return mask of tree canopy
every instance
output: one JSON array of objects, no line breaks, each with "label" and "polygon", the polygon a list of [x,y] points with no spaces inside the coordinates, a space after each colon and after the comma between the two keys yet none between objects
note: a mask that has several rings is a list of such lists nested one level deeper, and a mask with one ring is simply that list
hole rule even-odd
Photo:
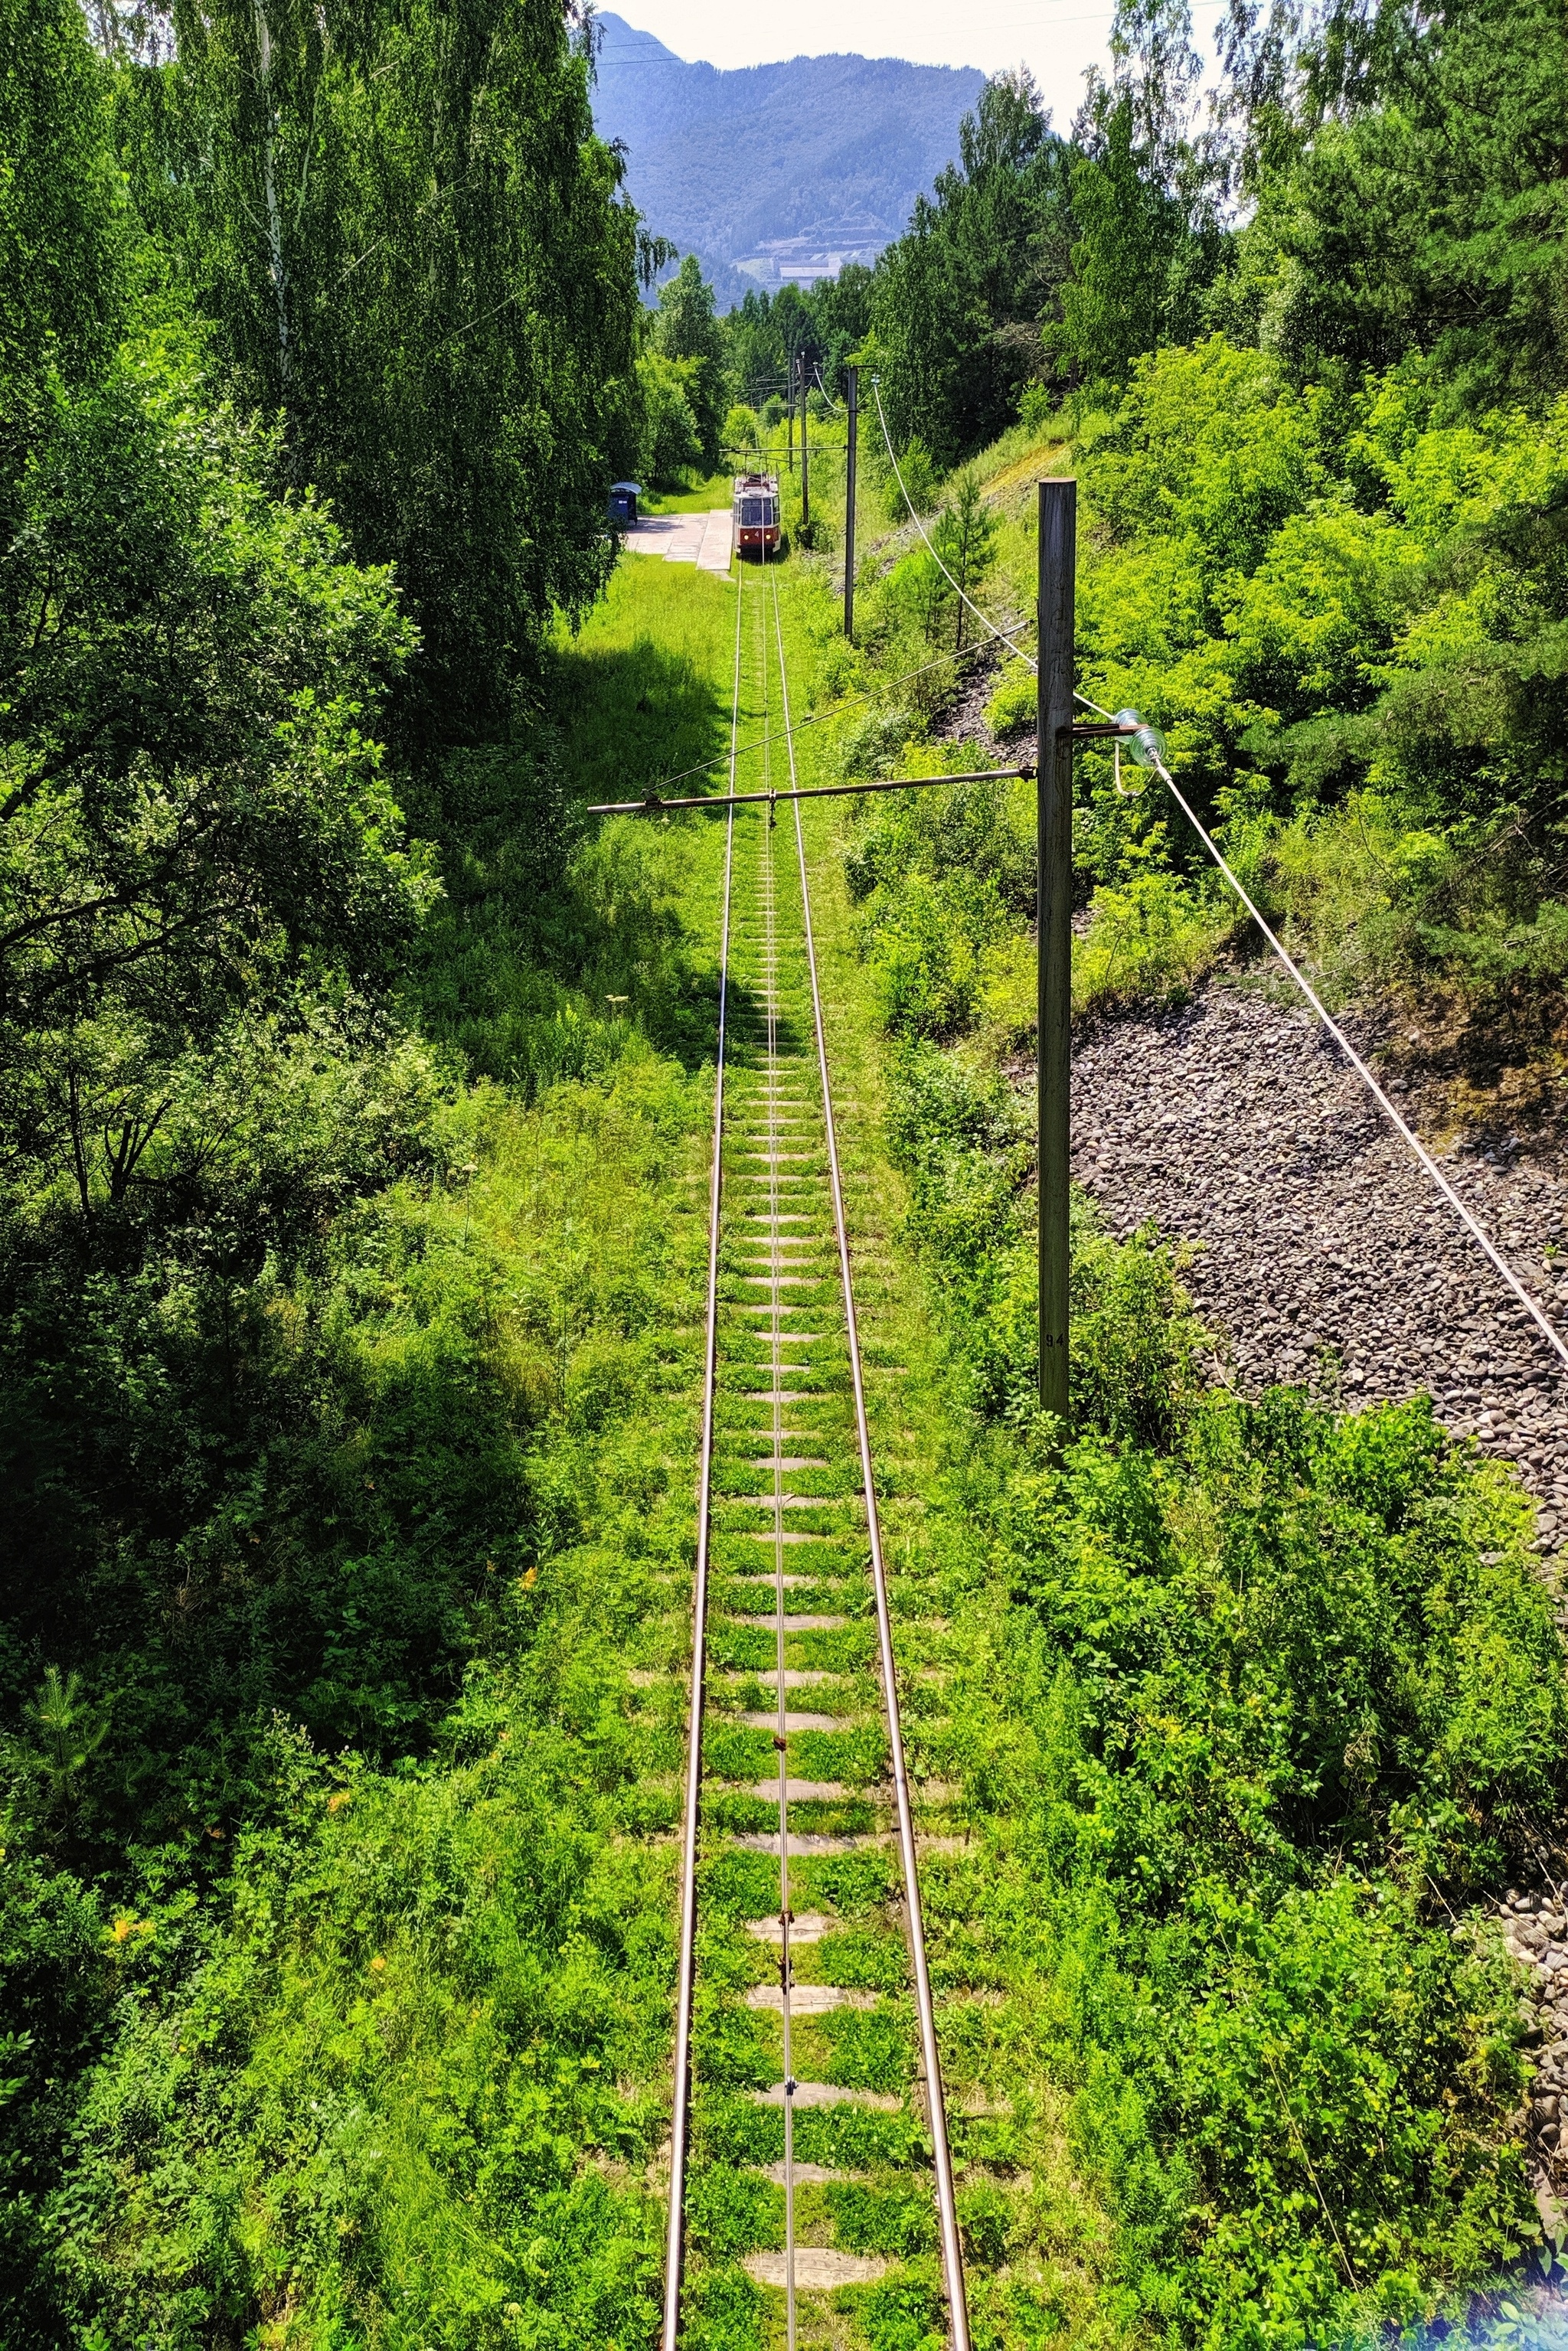
[{"label": "tree canopy", "polygon": [[424,648],[405,695],[423,729],[444,738],[482,731],[505,712],[554,609],[580,614],[603,585],[611,548],[602,529],[604,483],[632,462],[636,444],[637,216],[619,194],[620,161],[592,135],[587,47],[546,0],[465,0],[461,9],[175,0],[176,61],[122,68],[116,110],[119,148],[135,203],[178,291],[210,327],[235,398],[282,417],[284,477],[329,497],[364,560],[393,563]]}]

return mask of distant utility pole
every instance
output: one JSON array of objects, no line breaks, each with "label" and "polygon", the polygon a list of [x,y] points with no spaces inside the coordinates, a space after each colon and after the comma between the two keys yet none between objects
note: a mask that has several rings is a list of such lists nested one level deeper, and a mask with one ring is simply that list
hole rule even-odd
[{"label": "distant utility pole", "polygon": [[787,448],[789,470],[792,476],[794,470],[794,419],[795,399],[795,370],[791,363],[787,373]]},{"label": "distant utility pole", "polygon": [[1071,844],[1076,519],[1076,481],[1057,479],[1039,483],[1037,766],[1038,842],[1038,1031],[1040,1262],[1039,1369],[1040,1410],[1065,1419],[1069,1402],[1069,1271]]},{"label": "distant utility pole", "polygon": [[799,356],[800,392],[801,519],[802,533],[810,529],[809,445],[808,437],[808,378],[806,355],[803,348]]},{"label": "distant utility pole", "polygon": [[847,368],[846,506],[844,590],[844,632],[847,641],[853,641],[853,603],[855,560],[855,517],[858,415],[858,369],[852,365]]}]

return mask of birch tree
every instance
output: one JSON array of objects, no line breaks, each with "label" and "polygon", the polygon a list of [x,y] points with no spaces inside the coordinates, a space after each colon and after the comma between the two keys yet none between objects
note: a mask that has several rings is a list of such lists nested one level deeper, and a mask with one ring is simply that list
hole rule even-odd
[{"label": "birch tree", "polygon": [[635,457],[638,220],[620,191],[621,161],[592,134],[590,46],[554,0],[175,0],[176,63],[125,71],[122,147],[137,199],[216,331],[235,398],[284,417],[288,479],[328,495],[363,559],[393,561],[425,641],[419,709],[405,696],[404,722],[443,737],[494,726],[527,688],[535,650],[555,608],[583,611],[608,574],[603,486]]}]

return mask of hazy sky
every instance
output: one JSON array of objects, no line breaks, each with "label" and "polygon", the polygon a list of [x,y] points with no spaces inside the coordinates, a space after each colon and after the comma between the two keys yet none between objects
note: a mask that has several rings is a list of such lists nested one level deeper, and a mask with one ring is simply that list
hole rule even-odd
[{"label": "hazy sky", "polygon": [[[1083,92],[1082,73],[1092,62],[1103,60],[1113,6],[1083,0],[797,0],[784,12],[741,8],[732,0],[604,0],[626,22],[648,32],[681,57],[732,68],[794,56],[851,51],[872,57],[898,57],[920,63],[974,66],[990,71],[1026,61],[1032,69],[1058,130],[1066,132]],[[625,37],[617,36],[614,42],[619,56]]]}]

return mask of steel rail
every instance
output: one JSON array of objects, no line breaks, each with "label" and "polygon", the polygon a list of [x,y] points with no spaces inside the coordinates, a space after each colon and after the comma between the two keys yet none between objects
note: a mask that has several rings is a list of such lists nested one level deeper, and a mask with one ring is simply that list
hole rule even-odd
[{"label": "steel rail", "polygon": [[[716,1381],[717,1302],[729,953],[734,852],[734,810],[728,818],[724,872],[709,1219],[703,1418],[698,1489],[698,1528],[693,1597],[693,1635],[678,1975],[671,2171],[662,2343],[664,2351],[677,2351],[684,2271],[685,2168],[688,2145],[696,1911],[695,1879],[706,1675],[706,1629],[711,1533],[711,1498]],[[741,606],[737,596],[732,719],[731,778],[734,783],[740,688]]]},{"label": "steel rail", "polygon": [[[930,788],[989,780],[1032,780],[1037,770],[1030,764],[1016,767],[969,771],[927,777],[867,780],[831,787],[794,788],[779,791],[770,790],[664,799],[654,793],[639,801],[591,805],[584,812],[590,816],[657,814],[686,810],[714,810],[745,805],[798,801],[806,799],[858,796],[864,793]],[[789,744],[791,776],[796,772],[792,736]],[[1124,735],[1132,730],[1095,728],[1096,735],[1111,731]]]},{"label": "steel rail", "polygon": [[[795,792],[795,827],[804,930],[836,1238],[839,1257],[863,1491],[868,1520],[881,1670],[883,1686],[920,2036],[936,2178],[939,2224],[953,2351],[970,2351],[970,2335],[946,2108],[925,1939],[911,1802],[904,1760],[886,1573],[882,1544],[853,1293],[852,1268],[812,925],[800,799]],[[789,728],[788,688],[778,590],[774,583],[774,610],[785,726]],[[792,779],[795,772],[793,737],[787,734]]]}]

